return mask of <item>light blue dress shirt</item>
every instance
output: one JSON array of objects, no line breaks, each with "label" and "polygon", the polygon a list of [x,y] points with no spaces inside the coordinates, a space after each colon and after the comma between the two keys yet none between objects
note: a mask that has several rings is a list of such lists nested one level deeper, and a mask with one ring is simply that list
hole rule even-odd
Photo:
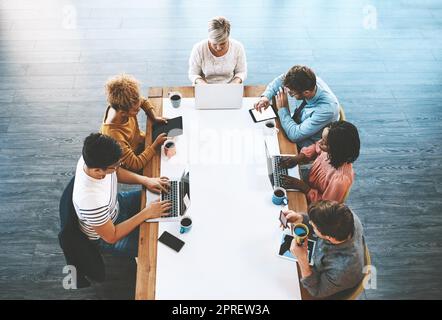
[{"label": "light blue dress shirt", "polygon": [[[336,97],[326,83],[317,76],[317,92],[313,98],[306,100],[307,104],[301,112],[300,117],[301,122],[299,125],[293,120],[289,108],[281,108],[278,112],[281,124],[287,136],[291,141],[296,143],[301,148],[312,144],[321,139],[322,135],[322,129],[331,122],[339,120],[339,103]],[[271,101],[283,84],[285,73],[276,78],[267,86],[263,96],[265,96]],[[297,101],[293,113],[301,105],[302,101]]]}]

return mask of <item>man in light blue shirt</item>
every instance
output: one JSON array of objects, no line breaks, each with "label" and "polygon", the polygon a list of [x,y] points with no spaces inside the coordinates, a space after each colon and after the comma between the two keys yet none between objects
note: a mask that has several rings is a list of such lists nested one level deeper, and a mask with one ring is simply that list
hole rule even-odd
[{"label": "man in light blue shirt", "polygon": [[[320,78],[315,76],[314,72],[309,68],[305,66],[294,65],[286,74],[283,74],[273,80],[267,87],[261,98],[255,105],[255,109],[259,110],[266,109],[270,104],[271,99],[276,95],[276,105],[281,125],[289,139],[294,142],[301,148],[312,144],[321,139],[322,132],[323,128],[333,121],[337,121],[339,116],[339,104],[336,97],[326,83]],[[299,100],[292,116],[290,113],[287,94]]]}]

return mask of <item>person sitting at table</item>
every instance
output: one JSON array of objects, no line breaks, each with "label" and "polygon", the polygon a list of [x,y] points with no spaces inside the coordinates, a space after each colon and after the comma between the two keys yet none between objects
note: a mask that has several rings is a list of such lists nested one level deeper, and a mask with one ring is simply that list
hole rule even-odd
[{"label": "person sitting at table", "polygon": [[153,192],[168,191],[169,185],[168,179],[164,177],[158,178],[151,178],[133,173],[120,167],[122,150],[118,142],[108,136],[98,133],[89,135],[84,141],[82,155],[77,163],[73,191],[72,201],[79,220],[80,229],[90,240],[95,241],[98,246],[106,251],[136,257],[138,250],[138,231],[131,232],[147,219],[157,218],[167,214],[171,207],[170,201],[152,202],[149,206],[140,210],[141,196],[141,190],[117,193],[118,183],[133,184],[140,184]]},{"label": "person sitting at table", "polygon": [[288,210],[284,212],[290,223],[303,223],[311,226],[318,239],[313,257],[313,266],[309,265],[307,241],[301,246],[297,244],[295,238],[292,242],[290,249],[291,253],[296,257],[301,271],[301,284],[314,297],[323,298],[352,289],[358,285],[363,278],[363,270],[365,263],[365,244],[362,225],[357,215],[350,210],[346,205],[333,201],[322,200],[309,206],[307,215]]},{"label": "person sitting at table", "polygon": [[[295,65],[288,72],[277,77],[269,84],[259,100],[255,105],[256,110],[261,111],[268,108],[273,97],[276,96],[276,106],[281,124],[288,138],[297,144],[299,148],[307,146],[318,141],[321,137],[322,131],[324,127],[333,121],[338,120],[339,112],[339,104],[336,97],[329,87],[321,78],[317,77],[311,69],[305,66]],[[290,114],[287,93],[298,100],[296,108],[293,115]]]},{"label": "person sitting at table", "polygon": [[312,203],[322,199],[343,202],[352,185],[354,178],[354,173],[352,163],[358,158],[360,150],[360,141],[357,128],[349,122],[345,121],[336,121],[322,131],[322,139],[308,147],[302,148],[299,154],[293,157],[283,157],[281,160],[281,167],[289,168],[314,160],[307,178],[307,182],[296,178],[285,175],[280,176],[283,187],[290,189],[298,189],[306,194],[308,202]]},{"label": "person sitting at table", "polygon": [[209,21],[208,32],[208,38],[197,43],[193,47],[189,60],[189,67],[188,76],[192,84],[217,83],[243,83],[247,75],[247,67],[245,51],[243,46],[239,41],[229,38],[230,34],[230,23],[225,17],[214,17]]},{"label": "person sitting at table", "polygon": [[155,115],[154,108],[150,102],[140,95],[139,83],[133,76],[122,74],[109,79],[106,84],[107,100],[108,104],[101,127],[101,133],[108,135],[115,139],[120,145],[122,149],[122,154],[121,161],[124,168],[132,171],[139,172],[143,169],[156,153],[161,146],[167,139],[166,134],[160,134],[150,146],[145,146],[145,133],[139,127],[137,119],[137,115],[141,108],[144,110],[149,118],[155,122],[162,123],[167,123],[167,119]]}]

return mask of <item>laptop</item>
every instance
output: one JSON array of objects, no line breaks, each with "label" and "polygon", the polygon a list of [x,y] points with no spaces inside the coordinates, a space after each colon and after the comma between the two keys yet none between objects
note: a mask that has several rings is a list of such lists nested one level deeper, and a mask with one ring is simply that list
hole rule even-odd
[{"label": "laptop", "polygon": [[185,170],[179,180],[170,180],[170,188],[168,193],[161,192],[160,195],[153,193],[146,189],[146,196],[147,200],[146,203],[149,203],[159,198],[162,201],[166,200],[170,200],[172,204],[172,207],[169,215],[165,216],[155,219],[149,219],[145,221],[152,222],[168,222],[179,221],[186,212],[190,206],[190,187],[189,172]]},{"label": "laptop", "polygon": [[[265,145],[267,161],[267,165],[269,178],[273,188],[282,187],[281,182],[280,175],[286,175],[300,179],[300,176],[298,166],[291,168],[287,169],[280,166],[280,162],[282,157],[287,156],[294,156],[292,155],[275,155],[271,156],[268,148],[266,140]],[[298,191],[300,190],[294,189],[285,189],[288,191]]]},{"label": "laptop", "polygon": [[238,109],[242,107],[243,89],[243,84],[201,84],[195,86],[195,105],[196,109],[211,109],[215,110],[222,109]]}]

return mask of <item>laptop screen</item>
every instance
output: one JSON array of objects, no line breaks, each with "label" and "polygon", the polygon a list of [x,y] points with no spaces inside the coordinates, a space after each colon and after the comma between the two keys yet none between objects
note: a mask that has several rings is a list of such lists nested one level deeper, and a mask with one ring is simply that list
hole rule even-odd
[{"label": "laptop screen", "polygon": [[272,158],[270,155],[266,141],[265,142],[265,146],[267,162],[267,166],[269,179],[271,183],[272,187],[274,187],[273,169]]}]

